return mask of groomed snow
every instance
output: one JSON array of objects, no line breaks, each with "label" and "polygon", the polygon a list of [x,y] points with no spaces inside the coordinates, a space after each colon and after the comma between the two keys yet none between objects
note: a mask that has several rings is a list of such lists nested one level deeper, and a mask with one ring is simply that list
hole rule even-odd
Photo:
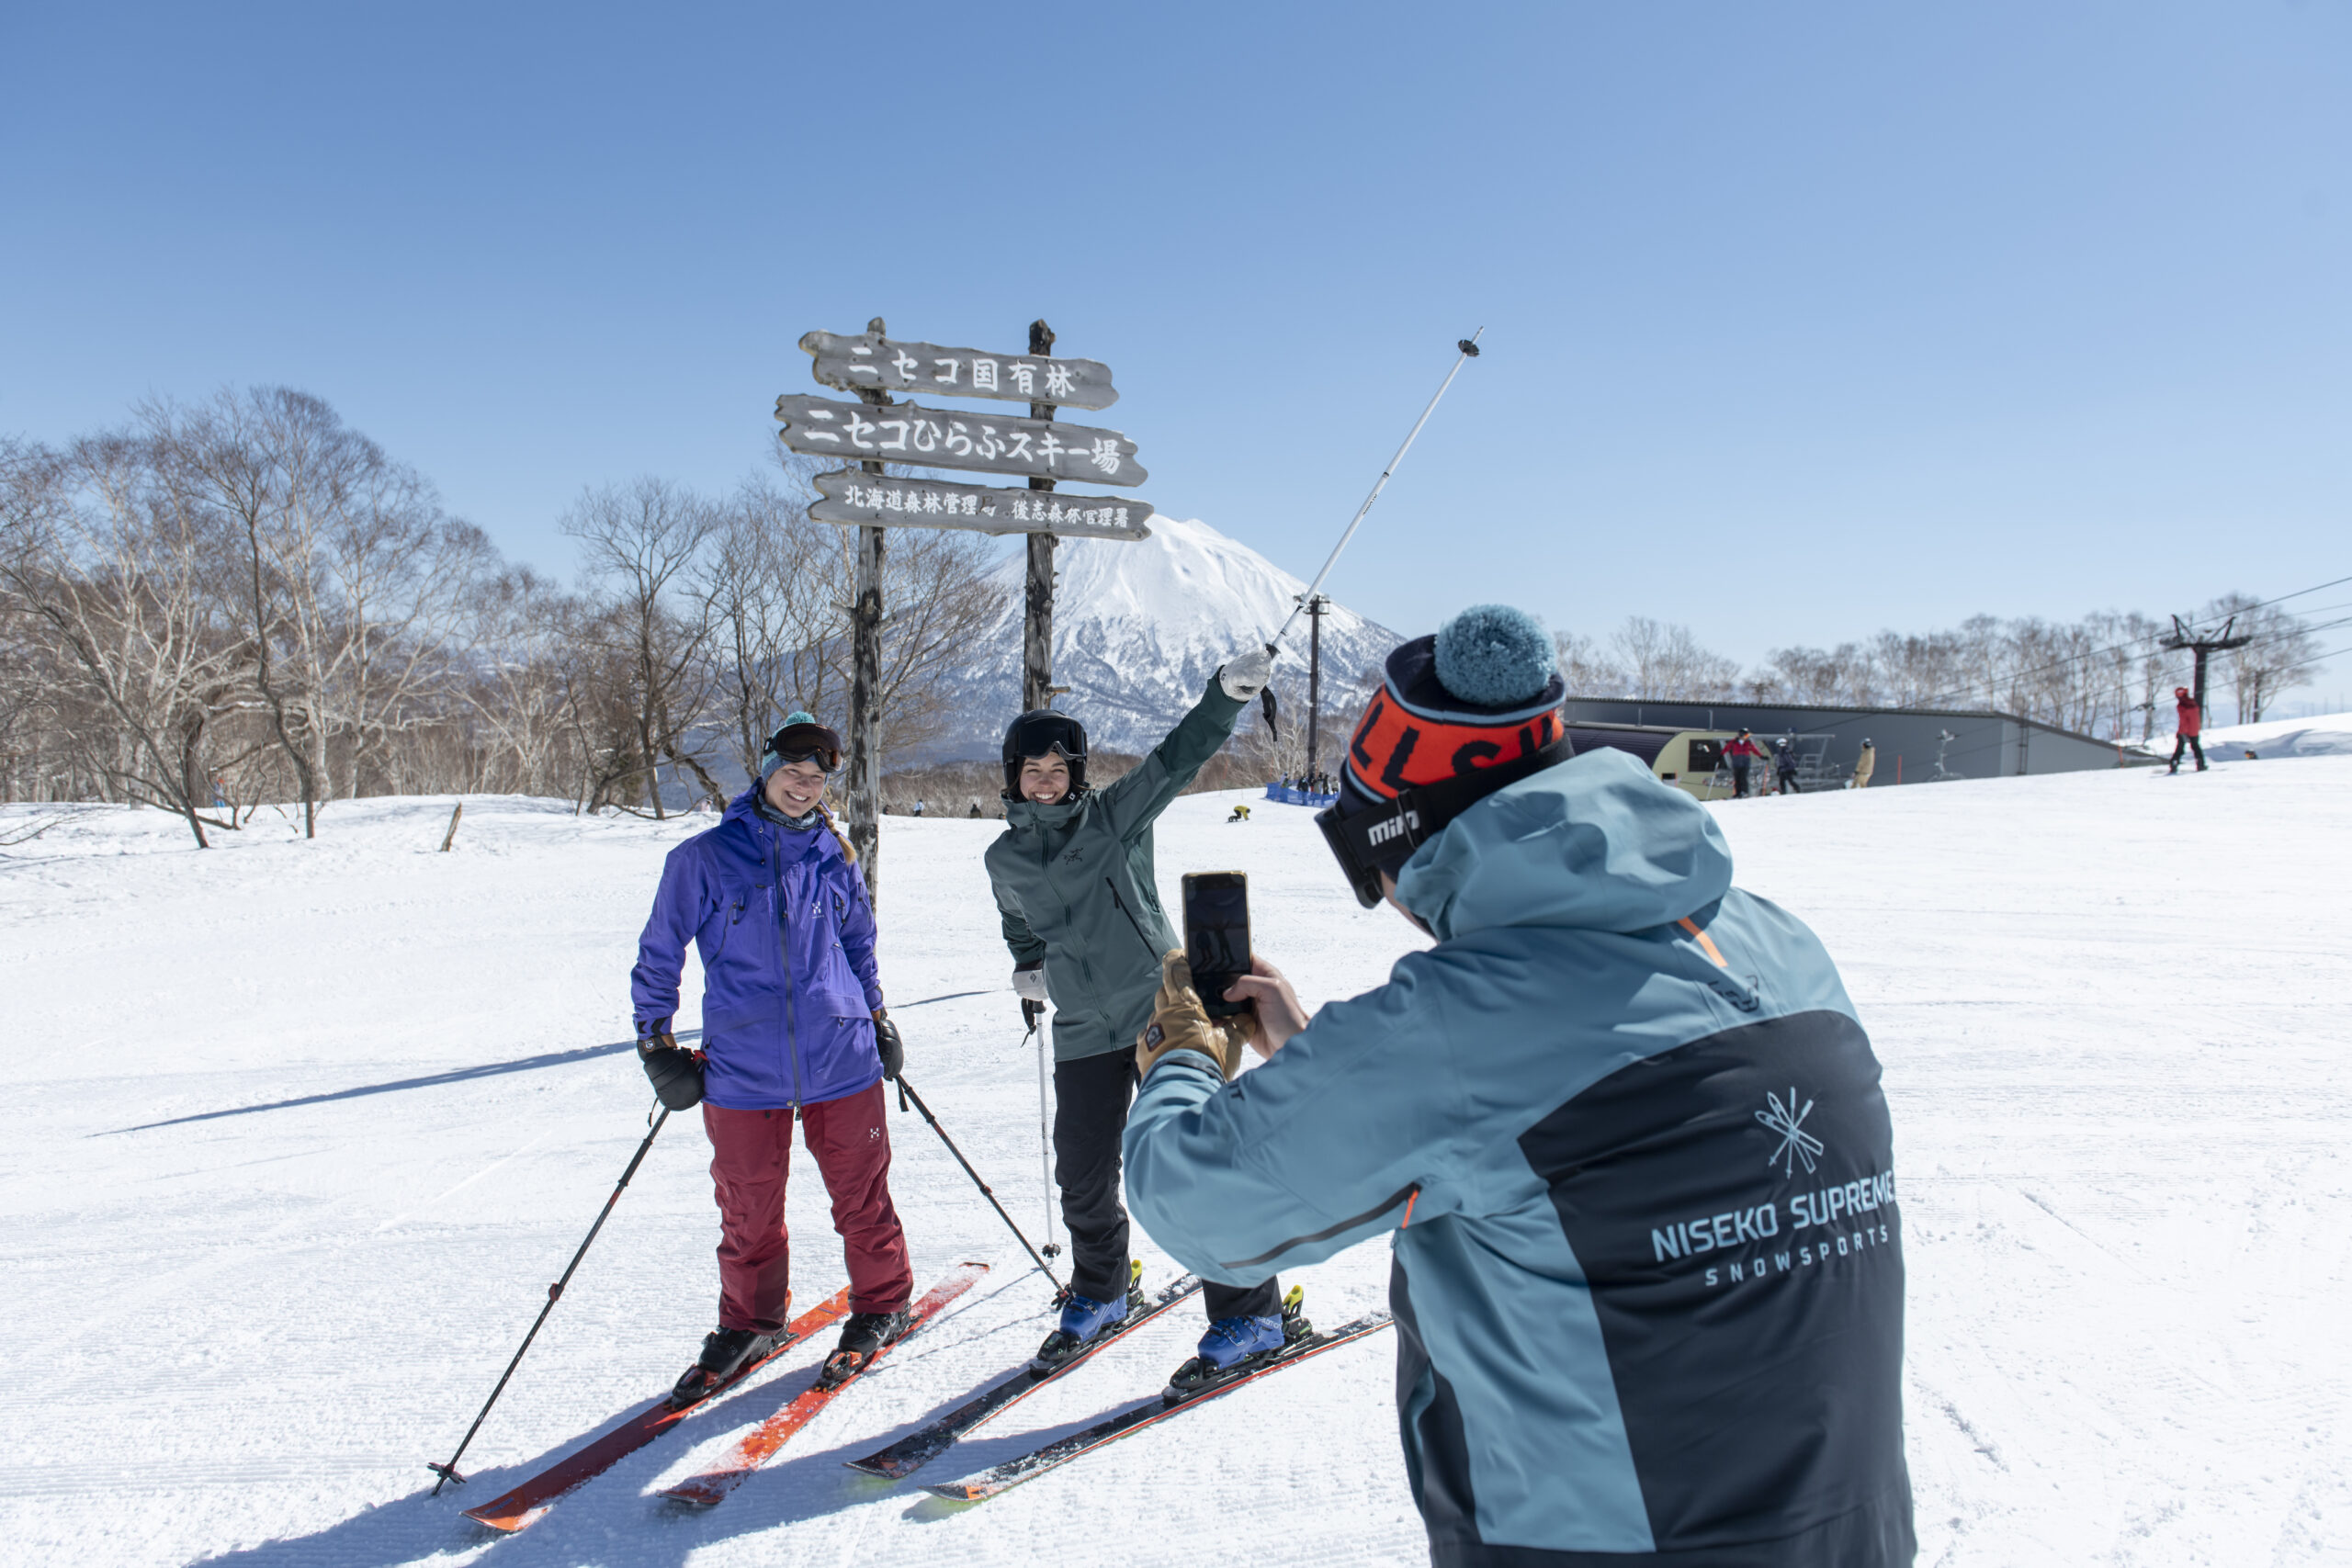
[{"label": "groomed snow", "polygon": [[[549,802],[472,798],[453,853],[436,854],[449,800],[339,803],[309,845],[277,818],[202,854],[161,814],[91,807],[0,811],[0,838],[62,818],[0,856],[15,1044],[3,1067],[14,1116],[0,1163],[0,1552],[9,1562],[379,1568],[403,1563],[1411,1563],[1426,1561],[1396,1457],[1387,1337],[1342,1349],[967,1511],[841,1469],[1024,1358],[1048,1325],[1044,1286],[919,1119],[894,1116],[899,1198],[923,1279],[967,1257],[997,1265],[982,1287],[821,1417],[721,1508],[682,1516],[651,1497],[807,1382],[808,1348],[507,1540],[459,1516],[647,1401],[684,1366],[713,1315],[715,1222],[698,1127],[668,1128],[466,1461],[474,1483],[430,1499],[426,1461],[447,1458],[641,1135],[649,1093],[628,1051],[627,969],[662,852],[707,821],[582,820]],[[1793,908],[1828,941],[1888,1069],[1911,1269],[1907,1415],[1924,1563],[2300,1563],[2352,1562],[2346,1044],[2352,757],[2172,778],[2139,770],[1722,804],[1745,886]],[[1025,1224],[1040,1224],[1036,1089],[978,857],[993,824],[889,818],[884,843],[884,980],[909,1035],[909,1075]],[[1164,896],[1184,870],[1247,869],[1260,946],[1317,1002],[1375,984],[1413,934],[1391,914],[1355,908],[1303,809],[1261,805],[1246,826],[1214,795],[1177,802],[1159,834]],[[931,1466],[921,1479],[951,1479],[1147,1393],[1187,1353],[1198,1317],[1171,1315]],[[1374,1242],[1297,1275],[1314,1315],[1337,1321],[1381,1303],[1386,1247]],[[791,1202],[804,1303],[842,1280],[820,1190],[804,1161]]]},{"label": "groomed snow", "polygon": [[2201,737],[2209,758],[2215,761],[2239,761],[2250,749],[2262,760],[2352,754],[2352,712],[2211,728]]}]

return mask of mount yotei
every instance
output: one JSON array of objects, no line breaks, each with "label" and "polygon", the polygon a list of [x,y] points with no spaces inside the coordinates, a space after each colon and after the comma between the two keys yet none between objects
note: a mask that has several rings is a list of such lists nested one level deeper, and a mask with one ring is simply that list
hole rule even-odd
[{"label": "mount yotei", "polygon": [[[1054,705],[1082,720],[1096,749],[1134,753],[1150,750],[1194,702],[1221,661],[1273,634],[1307,585],[1204,523],[1153,516],[1150,539],[1134,543],[1064,538],[1056,553],[1054,678],[1072,690]],[[1005,725],[1019,709],[1024,556],[1016,551],[995,570],[1003,595],[999,620],[974,641],[975,660],[953,676],[959,722],[923,750],[931,760],[993,757]],[[1353,721],[1355,702],[1400,636],[1335,603],[1323,617],[1321,635],[1325,733]],[[1275,688],[1286,706],[1304,705],[1309,632],[1304,617],[1287,637],[1276,667]]]}]

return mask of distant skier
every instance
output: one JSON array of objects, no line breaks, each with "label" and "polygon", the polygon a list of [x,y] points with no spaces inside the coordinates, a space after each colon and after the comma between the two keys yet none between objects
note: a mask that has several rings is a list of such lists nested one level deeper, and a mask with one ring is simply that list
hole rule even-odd
[{"label": "distant skier", "polygon": [[[767,741],[756,777],[715,826],[669,852],[632,977],[640,1058],[666,1105],[680,1111],[700,1101],[721,1222],[719,1323],[670,1395],[673,1406],[694,1404],[746,1362],[773,1349],[788,1319],[789,1240],[784,1219],[789,1150],[796,1118],[831,1199],[834,1226],[845,1243],[852,1312],[820,1376],[836,1382],[907,1331],[912,1279],[907,1245],[888,1186],[890,1149],[882,1080],[897,1077],[903,1051],[877,982],[873,910],[851,850],[821,802],[827,776],[841,765],[839,735],[798,712]],[[684,947],[691,939],[704,969],[702,1052],[680,1049],[673,1032]]]},{"label": "distant skier", "polygon": [[1766,755],[1747,728],[1742,728],[1733,742],[1724,748],[1724,755],[1729,761],[1734,777],[1735,798],[1746,798],[1749,794],[1749,773],[1752,761]]},{"label": "distant skier", "polygon": [[[1229,737],[1239,716],[1268,682],[1272,658],[1261,648],[1224,664],[1193,709],[1136,768],[1098,791],[1086,784],[1086,733],[1077,718],[1046,708],[1023,714],[1007,728],[1002,746],[1007,829],[985,854],[1024,1011],[1053,1002],[1055,1176],[1072,1247],[1070,1293],[1035,1359],[1040,1366],[1057,1365],[1125,1319],[1132,1306],[1127,1215],[1119,1199],[1120,1140],[1136,1080],[1135,1041],[1148,1018],[1164,952],[1178,941],[1157,897],[1152,829],[1158,818]],[[1242,1289],[1212,1282],[1204,1292],[1209,1327],[1170,1386],[1194,1388],[1285,1342],[1279,1283],[1271,1277]]]},{"label": "distant skier", "polygon": [[1867,787],[1874,772],[1875,761],[1875,750],[1873,742],[1867,736],[1862,741],[1858,760],[1850,782],[1850,787],[1858,790]]},{"label": "distant skier", "polygon": [[1397,649],[1346,754],[1340,803],[1317,818],[1360,903],[1387,902],[1436,942],[1396,961],[1388,985],[1306,1016],[1286,981],[1261,956],[1228,997],[1252,1001],[1248,1043],[1269,1059],[1237,1079],[1238,1032],[1205,1016],[1181,953],[1167,953],[1125,1150],[1136,1221],[1180,1262],[1236,1285],[1390,1234],[1403,1467],[1438,1564],[1453,1568],[1739,1563],[1744,1568],[1895,1568],[1917,1550],[1902,1424],[1904,1273],[1890,1117],[1874,1054],[1827,953],[1794,916],[1739,889],[1717,816],[1616,749],[1569,757],[1552,639],[1520,612],[1483,605]]},{"label": "distant skier", "polygon": [[1801,793],[1798,782],[1798,762],[1791,739],[1785,736],[1775,742],[1773,750],[1777,789],[1782,793]]},{"label": "distant skier", "polygon": [[2202,713],[2200,705],[2188,687],[2176,687],[2177,716],[2177,739],[2167,773],[2176,773],[2185,748],[2194,754],[2197,772],[2208,771],[2200,739]]},{"label": "distant skier", "polygon": [[1228,824],[1246,822],[1250,819],[1250,812],[1248,804],[1237,804],[1227,820]]}]

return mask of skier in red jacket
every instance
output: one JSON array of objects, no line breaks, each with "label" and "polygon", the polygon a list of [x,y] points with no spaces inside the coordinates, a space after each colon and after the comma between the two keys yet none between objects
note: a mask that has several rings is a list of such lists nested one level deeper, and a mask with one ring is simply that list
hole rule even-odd
[{"label": "skier in red jacket", "polygon": [[1724,754],[1732,768],[1736,799],[1748,796],[1750,769],[1753,761],[1766,755],[1764,750],[1755,741],[1747,729],[1743,728],[1732,743],[1724,748]]},{"label": "skier in red jacket", "polygon": [[2177,741],[2167,773],[2177,773],[2184,747],[2194,754],[2197,771],[2207,771],[2199,738],[2201,728],[2201,708],[2196,698],[2186,686],[2176,688],[2177,716]]}]

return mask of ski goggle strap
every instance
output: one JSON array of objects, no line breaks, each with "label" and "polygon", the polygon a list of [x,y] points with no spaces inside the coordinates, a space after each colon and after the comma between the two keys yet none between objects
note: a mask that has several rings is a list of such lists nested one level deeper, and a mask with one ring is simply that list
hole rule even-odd
[{"label": "ski goggle strap", "polygon": [[842,746],[838,734],[829,727],[812,723],[788,725],[776,732],[766,741],[765,751],[780,764],[812,761],[822,772],[829,773],[838,770],[841,764]]},{"label": "ski goggle strap", "polygon": [[1316,820],[1361,906],[1375,908],[1383,897],[1382,870],[1401,867],[1416,850],[1478,800],[1498,789],[1573,756],[1573,748],[1565,737],[1526,756],[1428,785],[1407,788],[1394,797],[1343,818],[1337,805],[1317,813]]}]

